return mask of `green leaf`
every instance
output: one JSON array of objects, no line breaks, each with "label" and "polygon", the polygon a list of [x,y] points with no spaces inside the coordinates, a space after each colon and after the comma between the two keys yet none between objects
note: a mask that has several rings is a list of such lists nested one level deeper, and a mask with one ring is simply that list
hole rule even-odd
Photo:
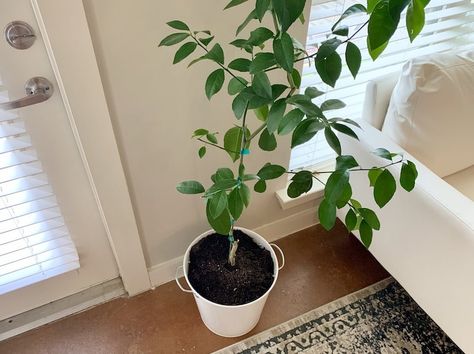
[{"label": "green leaf", "polygon": [[360,202],[354,199],[350,199],[350,201],[353,207],[357,209],[360,209],[362,206]]},{"label": "green leaf", "polygon": [[277,142],[275,137],[273,133],[270,134],[266,127],[262,132],[259,139],[258,144],[261,149],[265,151],[271,151],[275,150],[277,146]]},{"label": "green leaf", "polygon": [[373,167],[375,168],[371,168],[368,173],[369,183],[370,181],[370,185],[372,188],[375,184],[377,179],[383,171],[383,169]]},{"label": "green leaf", "polygon": [[349,33],[349,27],[345,25],[342,25],[337,28],[335,28],[332,32],[333,34],[341,36],[347,37]]},{"label": "green leaf", "polygon": [[227,236],[232,228],[232,224],[231,217],[228,211],[224,210],[217,218],[213,217],[210,212],[210,200],[208,200],[206,207],[206,215],[209,223],[214,230],[219,234]]},{"label": "green leaf", "polygon": [[197,46],[198,45],[194,42],[190,42],[183,44],[178,50],[175,55],[173,62],[173,64],[177,64],[178,63],[193,53]]},{"label": "green leaf", "polygon": [[263,72],[258,72],[260,73],[255,74],[252,82],[252,87],[256,94],[260,96],[265,98],[272,99],[272,90],[270,82],[267,75]]},{"label": "green leaf", "polygon": [[229,63],[228,66],[230,69],[235,70],[241,72],[249,72],[250,68],[251,61],[249,59],[241,58],[237,58]]},{"label": "green leaf", "polygon": [[372,13],[375,8],[375,7],[380,0],[367,0],[367,5],[368,3],[367,9],[367,13],[370,14]]},{"label": "green leaf", "polygon": [[220,182],[226,180],[234,180],[234,175],[232,171],[228,168],[220,168],[216,171],[215,178],[216,182]]},{"label": "green leaf", "polygon": [[319,48],[316,57],[316,62],[320,61],[327,58],[335,53],[340,44],[341,45],[342,41],[337,38],[331,38],[331,39],[324,41]]},{"label": "green leaf", "polygon": [[271,0],[257,0],[256,3],[256,8],[255,10],[258,18],[260,22],[261,22],[266,12],[269,8],[269,7]]},{"label": "green leaf", "polygon": [[181,42],[190,36],[188,33],[176,33],[167,36],[160,42],[159,46],[171,46]]},{"label": "green leaf", "polygon": [[359,140],[359,139],[357,135],[352,129],[345,125],[337,123],[334,123],[330,125],[336,130],[357,140]]},{"label": "green leaf", "polygon": [[332,118],[328,121],[332,123],[337,122],[341,122],[355,126],[359,128],[360,129],[362,129],[360,125],[355,121],[350,119],[336,118]]},{"label": "green leaf", "polygon": [[342,69],[342,63],[341,58],[337,52],[335,52],[323,60],[316,62],[316,69],[322,80],[324,82],[332,87],[334,87],[337,81],[340,76]]},{"label": "green leaf", "polygon": [[207,59],[209,59],[221,64],[224,64],[224,53],[221,46],[217,43],[212,47],[212,48],[204,57]]},{"label": "green leaf", "polygon": [[384,148],[377,148],[373,153],[378,156],[388,160],[393,161],[393,156],[391,152]]},{"label": "green leaf", "polygon": [[199,158],[203,158],[205,156],[206,152],[207,151],[205,146],[203,146],[199,149],[198,154]]},{"label": "green leaf", "polygon": [[247,96],[241,92],[234,99],[232,103],[232,109],[236,118],[241,119],[249,102],[249,100]]},{"label": "green leaf", "polygon": [[331,148],[339,155],[341,155],[341,145],[339,140],[335,133],[328,127],[326,127],[325,130],[325,136],[326,140]]},{"label": "green leaf", "polygon": [[382,208],[389,202],[395,193],[396,189],[396,182],[393,176],[388,169],[384,169],[377,179],[374,186],[374,198],[378,206]]},{"label": "green leaf", "polygon": [[198,129],[196,130],[195,130],[192,137],[199,137],[207,135],[210,132],[206,129]]},{"label": "green leaf", "polygon": [[243,49],[249,53],[250,54],[252,53],[253,49],[247,42],[247,40],[243,39],[237,39],[233,41],[229,43],[229,44],[241,49]]},{"label": "green leaf", "polygon": [[201,42],[204,46],[206,46],[216,37],[212,36],[210,37],[204,38],[200,38],[198,39],[200,43]]},{"label": "green leaf", "polygon": [[339,210],[340,209],[347,205],[352,195],[352,188],[350,184],[348,182],[345,186],[341,195],[336,202],[336,206]]},{"label": "green leaf", "polygon": [[247,80],[241,77],[233,77],[229,82],[228,87],[228,91],[229,95],[235,95],[239,93],[245,88],[248,83]]},{"label": "green leaf", "polygon": [[229,189],[233,189],[238,183],[238,181],[234,179],[226,179],[217,181],[217,179],[214,185],[213,185],[206,191],[205,196],[208,197],[213,195],[219,192],[228,190]]},{"label": "green leaf", "polygon": [[268,164],[261,168],[257,174],[260,178],[262,180],[267,180],[279,178],[281,176],[286,172],[285,168],[279,165],[269,164]]},{"label": "green leaf", "polygon": [[380,230],[380,222],[377,216],[373,210],[366,208],[360,208],[358,211],[366,222],[368,223],[371,228],[376,230]]},{"label": "green leaf", "polygon": [[249,203],[250,203],[251,193],[249,187],[245,184],[242,183],[239,190],[240,192],[241,198],[245,206],[248,207]]},{"label": "green leaf", "polygon": [[319,206],[318,213],[320,222],[324,229],[329,231],[330,230],[334,227],[336,219],[336,206],[332,203],[328,202],[325,198],[323,200]]},{"label": "green leaf", "polygon": [[287,99],[287,103],[292,105],[298,108],[302,111],[309,117],[319,117],[323,118],[325,116],[324,115],[321,109],[309,99],[310,98],[304,95],[293,95],[293,96]]},{"label": "green leaf", "polygon": [[324,101],[321,105],[321,109],[322,111],[333,110],[341,109],[345,107],[346,107],[345,103],[342,101],[338,99],[331,99]]},{"label": "green leaf", "polygon": [[255,10],[253,10],[247,17],[243,22],[237,29],[236,32],[236,37],[253,19],[257,19],[257,15]]},{"label": "green leaf", "polygon": [[218,142],[216,137],[214,133],[212,134],[210,133],[206,135],[207,140],[212,143],[217,144]]},{"label": "green leaf", "polygon": [[349,173],[345,170],[343,171],[336,171],[331,174],[326,183],[324,192],[325,194],[325,198],[328,202],[335,203],[339,200],[343,193],[345,188],[349,181]]},{"label": "green leaf", "polygon": [[225,74],[223,69],[217,69],[209,75],[205,85],[205,90],[207,98],[210,100],[213,95],[220,91],[223,85],[225,77]]},{"label": "green leaf", "polygon": [[224,147],[227,151],[234,163],[240,156],[241,147],[243,134],[242,133],[242,129],[239,127],[233,127],[227,131],[224,137]]},{"label": "green leaf", "polygon": [[286,99],[279,99],[273,104],[269,112],[269,114],[267,122],[267,129],[270,134],[273,134],[278,128],[283,117],[285,113],[286,107]]},{"label": "green leaf", "polygon": [[305,6],[306,0],[272,0],[273,9],[277,17],[278,21],[281,26],[281,32],[286,32],[291,25],[299,18],[303,11]]},{"label": "green leaf", "polygon": [[291,148],[302,144],[312,139],[316,135],[318,131],[324,129],[325,124],[318,120],[314,118],[309,118],[300,122],[294,130],[292,135]]},{"label": "green leaf", "polygon": [[351,16],[355,14],[361,13],[365,13],[368,11],[367,10],[363,5],[359,4],[355,4],[346,9],[337,22],[333,25],[332,29],[333,33],[338,24],[346,18]]},{"label": "green leaf", "polygon": [[272,85],[272,96],[273,100],[277,100],[283,93],[287,88],[288,90],[288,86],[280,84],[276,84]]},{"label": "green leaf", "polygon": [[415,186],[415,182],[416,178],[415,172],[412,168],[408,163],[403,163],[401,168],[400,179],[400,184],[405,190],[409,192],[413,190]]},{"label": "green leaf", "polygon": [[251,63],[249,67],[249,70],[251,74],[255,74],[264,71],[264,70],[273,66],[276,64],[276,60],[274,54],[272,53],[266,52],[262,52],[264,53],[258,53],[255,57]]},{"label": "green leaf", "polygon": [[298,89],[301,85],[301,76],[299,72],[296,68],[294,68],[290,76],[291,76],[291,79],[294,85],[291,86]]},{"label": "green leaf", "polygon": [[325,93],[319,90],[315,87],[307,87],[304,94],[310,98],[312,98],[310,99],[316,98],[324,94],[326,94]]},{"label": "green leaf", "polygon": [[349,69],[353,77],[356,78],[357,75],[359,71],[361,64],[362,58],[360,50],[358,46],[351,42],[348,42],[346,47],[345,56],[346,62]]},{"label": "green leaf", "polygon": [[257,176],[259,175],[253,174],[245,174],[242,178],[243,181],[257,180],[261,179]]},{"label": "green leaf", "polygon": [[256,116],[260,121],[265,122],[267,121],[269,112],[268,105],[264,105],[254,110]]},{"label": "green leaf", "polygon": [[197,181],[191,180],[187,181],[184,181],[178,184],[176,188],[180,193],[185,194],[199,194],[204,192],[205,190],[201,183]]},{"label": "green leaf", "polygon": [[293,70],[294,60],[294,49],[292,40],[290,36],[286,33],[282,33],[281,38],[274,39],[273,44],[273,50],[275,57],[277,63],[286,71],[291,74]]},{"label": "green leaf", "polygon": [[352,209],[349,209],[349,210],[346,215],[345,220],[345,224],[348,230],[348,231],[352,231],[355,229],[357,222],[357,217],[355,213]]},{"label": "green leaf", "polygon": [[254,186],[254,191],[260,193],[264,193],[266,190],[266,184],[265,180],[258,180]]},{"label": "green leaf", "polygon": [[336,158],[336,170],[348,170],[358,166],[360,165],[358,163],[352,155],[341,155]]},{"label": "green leaf", "polygon": [[228,205],[229,211],[232,216],[235,220],[239,219],[243,211],[244,207],[244,206],[240,192],[239,188],[235,188],[235,189],[231,191],[228,197]]},{"label": "green leaf", "polygon": [[369,224],[364,220],[360,222],[359,230],[362,242],[365,246],[367,248],[369,248],[372,242],[373,232],[373,231]]},{"label": "green leaf", "polygon": [[246,2],[249,0],[231,0],[224,9],[225,10],[241,4]]},{"label": "green leaf", "polygon": [[274,33],[270,30],[267,28],[263,27],[259,27],[251,32],[250,35],[249,39],[247,40],[247,44],[253,46],[260,46],[269,39],[273,37]]},{"label": "green leaf", "polygon": [[292,178],[290,183],[287,189],[287,195],[291,198],[296,198],[303,194],[308,192],[312,188],[313,184],[313,176],[311,172],[306,170],[304,171],[300,171],[295,174]]},{"label": "green leaf", "polygon": [[222,214],[222,213],[227,207],[227,195],[225,191],[222,191],[215,194],[210,198],[209,199],[209,211],[212,217],[215,218]]},{"label": "green leaf", "polygon": [[423,28],[425,24],[425,8],[429,1],[430,0],[411,0],[408,6],[406,17],[407,30],[411,43],[417,37]]},{"label": "green leaf", "polygon": [[188,31],[190,30],[188,26],[183,22],[178,20],[172,20],[174,21],[167,22],[167,25],[175,29],[180,30]]},{"label": "green leaf", "polygon": [[408,160],[407,159],[407,163],[409,167],[411,167],[414,173],[415,179],[418,177],[418,172],[416,166],[412,161]]},{"label": "green leaf", "polygon": [[293,131],[299,123],[303,120],[304,116],[304,114],[301,110],[297,109],[293,109],[284,116],[279,125],[278,130],[278,134],[283,135],[285,135]]}]

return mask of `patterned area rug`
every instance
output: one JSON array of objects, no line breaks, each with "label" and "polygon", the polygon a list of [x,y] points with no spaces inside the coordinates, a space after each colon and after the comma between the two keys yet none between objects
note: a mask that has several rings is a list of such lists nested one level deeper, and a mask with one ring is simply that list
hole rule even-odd
[{"label": "patterned area rug", "polygon": [[254,354],[273,353],[277,354],[286,353],[400,353],[406,354],[417,353],[463,353],[414,301],[398,283],[392,277],[309,312],[299,317],[226,348],[214,353],[224,354],[231,353]]}]

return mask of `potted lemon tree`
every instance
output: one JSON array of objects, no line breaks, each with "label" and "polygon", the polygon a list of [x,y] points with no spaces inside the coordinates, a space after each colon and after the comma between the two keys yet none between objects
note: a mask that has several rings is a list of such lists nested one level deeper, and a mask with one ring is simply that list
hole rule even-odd
[{"label": "potted lemon tree", "polygon": [[[178,184],[177,189],[180,193],[197,195],[205,201],[207,219],[212,229],[196,238],[186,251],[183,264],[185,278],[194,294],[203,321],[211,331],[223,336],[240,336],[251,330],[258,321],[267,297],[276,281],[279,267],[275,251],[267,241],[254,232],[237,226],[239,218],[250,205],[252,192],[265,193],[267,181],[290,175],[287,191],[289,197],[296,198],[309,191],[321,171],[304,170],[290,171],[284,166],[268,163],[256,171],[248,171],[244,163],[259,151],[271,151],[275,149],[280,136],[291,134],[291,148],[304,143],[322,133],[337,155],[334,171],[323,171],[329,174],[318,210],[319,220],[327,231],[335,225],[337,209],[348,208],[344,222],[349,231],[358,230],[364,245],[370,247],[374,230],[381,227],[376,213],[353,198],[350,178],[352,173],[367,173],[376,203],[381,209],[389,202],[396,190],[397,182],[387,167],[396,164],[402,165],[399,183],[408,192],[414,188],[417,172],[415,165],[399,154],[380,148],[373,152],[387,161],[380,166],[361,166],[349,152],[342,151],[338,135],[344,134],[356,139],[359,125],[349,117],[327,118],[327,111],[344,108],[344,102],[333,98],[316,105],[314,99],[324,94],[317,87],[309,87],[300,92],[301,76],[294,64],[304,60],[314,66],[322,81],[333,88],[336,84],[345,64],[355,78],[361,65],[361,52],[353,39],[366,26],[368,52],[374,60],[383,52],[399,24],[402,12],[407,9],[406,24],[411,41],[419,34],[424,25],[424,9],[429,0],[368,0],[367,5],[357,4],[350,6],[333,25],[331,36],[321,44],[314,54],[308,54],[305,49],[289,32],[296,21],[304,21],[305,0],[231,0],[224,10],[246,3],[252,8],[247,17],[237,29],[235,39],[229,44],[240,49],[242,56],[228,60],[223,49],[209,30],[195,30],[182,21],[174,20],[167,23],[175,31],[161,41],[160,46],[179,46],[174,57],[174,65],[188,59],[190,66],[205,60],[216,64],[203,86],[209,100],[226,85],[228,94],[234,97],[229,112],[229,128],[220,141],[210,121],[209,126],[195,130],[192,137],[198,142],[198,157],[204,159],[208,148],[218,149],[229,157],[235,168],[217,167],[208,184],[190,179]],[[366,14],[367,20],[362,27],[351,31],[345,22],[348,17],[361,13]],[[281,71],[287,79],[283,82],[273,82],[273,71]],[[251,132],[248,121],[257,119],[261,125]],[[241,36],[242,29],[253,26],[248,36]],[[268,16],[273,26],[267,27],[262,21]]]}]

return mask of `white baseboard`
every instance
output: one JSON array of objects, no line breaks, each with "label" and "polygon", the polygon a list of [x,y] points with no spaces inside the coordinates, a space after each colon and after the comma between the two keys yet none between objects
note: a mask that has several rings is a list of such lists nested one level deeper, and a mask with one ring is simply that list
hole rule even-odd
[{"label": "white baseboard", "polygon": [[120,278],[116,278],[67,297],[50,303],[20,314],[0,321],[0,341],[4,340],[70,315],[77,313],[119,297],[126,293]]},{"label": "white baseboard", "polygon": [[[272,242],[289,235],[314,225],[318,223],[318,219],[316,213],[316,209],[313,207],[268,224],[257,227],[254,231],[264,237],[267,241]],[[149,275],[152,286],[155,287],[168,282],[174,280],[178,266],[182,265],[183,255],[149,268]]]}]

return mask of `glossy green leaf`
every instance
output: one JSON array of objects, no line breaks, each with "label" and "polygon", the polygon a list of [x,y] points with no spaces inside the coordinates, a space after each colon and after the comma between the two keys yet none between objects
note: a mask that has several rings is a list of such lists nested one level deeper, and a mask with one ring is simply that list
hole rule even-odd
[{"label": "glossy green leaf", "polygon": [[374,188],[374,198],[378,206],[382,208],[391,200],[396,190],[396,182],[393,176],[388,169],[384,169],[382,173],[378,177],[375,183]]},{"label": "glossy green leaf", "polygon": [[273,44],[273,50],[275,57],[276,61],[283,69],[289,73],[292,73],[293,69],[294,61],[294,49],[292,40],[290,36],[286,33],[282,33],[281,38],[274,39]]},{"label": "glossy green leaf", "polygon": [[257,0],[256,2],[256,6],[255,10],[258,18],[260,22],[261,22],[266,12],[269,8],[271,1],[272,0]]},{"label": "glossy green leaf", "polygon": [[242,133],[242,129],[239,127],[233,127],[227,131],[224,137],[224,147],[227,151],[234,163],[240,156],[241,147],[243,134]]},{"label": "glossy green leaf", "polygon": [[209,204],[209,211],[212,217],[215,218],[222,214],[222,213],[227,207],[227,195],[225,191],[222,191],[215,194],[210,197],[208,202]]},{"label": "glossy green leaf", "polygon": [[213,95],[220,91],[223,85],[225,77],[225,74],[223,69],[217,69],[211,73],[207,79],[205,86],[205,90],[207,98],[210,100]]},{"label": "glossy green leaf", "polygon": [[287,113],[283,118],[280,123],[278,129],[278,134],[283,135],[290,134],[303,119],[304,118],[304,114],[301,110],[296,108]]},{"label": "glossy green leaf", "polygon": [[317,119],[313,118],[309,118],[300,122],[294,130],[292,136],[291,147],[293,148],[306,142],[312,139],[316,135],[318,131],[323,130],[326,125]]},{"label": "glossy green leaf", "polygon": [[254,191],[260,193],[264,193],[266,190],[266,184],[265,180],[260,180],[256,182],[254,186]]},{"label": "glossy green leaf", "polygon": [[178,20],[172,20],[174,21],[167,22],[167,25],[175,29],[180,30],[188,31],[190,30],[188,26],[183,22]]},{"label": "glossy green leaf", "polygon": [[273,66],[276,64],[276,60],[274,54],[272,53],[266,52],[262,52],[264,53],[258,53],[255,57],[251,63],[249,67],[249,70],[251,74],[255,74],[264,71],[264,70]]},{"label": "glossy green leaf", "polygon": [[336,28],[331,32],[335,35],[337,35],[347,37],[349,34],[349,27],[345,25],[342,25]]},{"label": "glossy green leaf", "polygon": [[278,128],[282,120],[285,113],[286,107],[286,99],[279,99],[273,104],[269,112],[267,123],[267,129],[270,134],[273,134]]},{"label": "glossy green leaf", "polygon": [[221,64],[224,64],[224,53],[221,46],[217,43],[212,47],[212,48],[205,56],[206,58],[214,61]]},{"label": "glossy green leaf", "polygon": [[332,125],[331,123],[331,127],[340,132],[357,140],[359,140],[358,136],[357,135],[351,128],[346,125],[337,123],[333,123]]},{"label": "glossy green leaf", "polygon": [[286,172],[285,168],[279,165],[272,164],[268,164],[261,168],[257,174],[261,179],[262,180],[267,180],[279,178],[281,176]]},{"label": "glossy green leaf", "polygon": [[243,58],[237,58],[229,63],[228,66],[230,69],[235,70],[241,72],[249,72],[250,68],[251,60]]},{"label": "glossy green leaf", "polygon": [[313,185],[313,176],[311,172],[304,170],[305,171],[300,171],[295,174],[292,178],[290,183],[287,189],[287,195],[291,198],[296,198],[303,194],[309,192]]},{"label": "glossy green leaf", "polygon": [[217,138],[216,138],[215,134],[211,133],[210,133],[206,135],[207,140],[212,143],[217,144],[218,142]]},{"label": "glossy green leaf", "polygon": [[292,83],[293,83],[292,87],[299,89],[301,85],[301,76],[299,72],[296,68],[294,68],[290,76],[291,76]]},{"label": "glossy green leaf", "polygon": [[334,227],[336,219],[336,209],[337,211],[335,204],[329,202],[325,199],[323,199],[323,200],[319,206],[318,213],[320,222],[324,229],[329,231],[330,230]]},{"label": "glossy green leaf", "polygon": [[415,181],[416,179],[415,172],[412,168],[408,163],[403,163],[401,168],[400,179],[400,184],[405,190],[409,192],[413,190],[415,186]]},{"label": "glossy green leaf", "polygon": [[368,172],[368,176],[370,185],[372,188],[375,184],[377,179],[383,171],[383,169],[373,167],[375,168],[371,168]]},{"label": "glossy green leaf", "polygon": [[305,6],[306,0],[272,0],[272,5],[275,13],[277,17],[278,21],[281,26],[281,31],[286,32],[293,23],[299,18],[303,11]]},{"label": "glossy green leaf", "polygon": [[234,175],[231,169],[227,168],[219,168],[216,172],[215,177],[216,175],[216,182],[219,182],[225,180],[234,180]]},{"label": "glossy green leaf", "polygon": [[316,62],[316,69],[321,78],[324,82],[332,87],[334,87],[336,83],[340,76],[342,69],[342,63],[341,58],[337,52],[333,53],[326,58]]},{"label": "glossy green leaf", "polygon": [[239,5],[248,1],[249,0],[231,0],[226,6],[224,9],[225,10]]},{"label": "glossy green leaf", "polygon": [[198,150],[198,154],[199,158],[203,158],[205,155],[207,150],[205,146],[203,146]]},{"label": "glossy green leaf", "polygon": [[225,236],[229,234],[232,227],[232,222],[231,217],[228,211],[224,210],[218,217],[213,217],[210,211],[210,200],[207,201],[206,208],[206,214],[208,221],[211,226],[217,233]]},{"label": "glossy green leaf", "polygon": [[199,137],[207,135],[210,132],[206,129],[198,129],[196,130],[195,130],[192,137]]},{"label": "glossy green leaf", "polygon": [[369,224],[364,220],[362,220],[359,227],[360,236],[363,244],[364,244],[366,248],[369,248],[372,242],[373,232],[373,231]]},{"label": "glossy green leaf", "polygon": [[187,57],[194,52],[197,46],[198,45],[194,42],[189,42],[184,44],[179,48],[174,57],[173,64],[177,64],[178,63]]},{"label": "glossy green leaf", "polygon": [[240,188],[235,188],[235,189],[231,191],[228,197],[228,205],[229,211],[232,216],[235,220],[239,219],[243,211],[244,207],[244,206],[240,192]]},{"label": "glossy green leaf", "polygon": [[327,58],[334,54],[339,46],[342,42],[340,39],[336,38],[332,38],[323,42],[319,48],[315,59],[316,61],[317,62]]},{"label": "glossy green leaf", "polygon": [[359,166],[358,162],[355,159],[352,155],[341,155],[336,158],[336,170],[343,170],[343,171],[351,169]]},{"label": "glossy green leaf", "polygon": [[253,19],[257,19],[257,15],[255,10],[254,9],[238,27],[236,31],[236,35],[238,35]]},{"label": "glossy green leaf", "polygon": [[336,202],[336,206],[339,210],[340,209],[347,205],[350,200],[350,199],[352,196],[352,188],[350,184],[348,182],[343,189],[343,191],[341,195]]},{"label": "glossy green leaf", "polygon": [[250,203],[251,193],[249,188],[246,184],[242,183],[240,186],[239,190],[241,197],[242,200],[246,208],[249,204]]},{"label": "glossy green leaf", "polygon": [[250,35],[249,39],[247,40],[247,44],[253,46],[260,46],[265,42],[274,36],[274,34],[272,31],[265,27],[259,27],[251,32]]},{"label": "glossy green leaf", "polygon": [[263,72],[258,72],[260,73],[255,74],[253,79],[252,82],[252,87],[254,91],[257,95],[265,98],[272,99],[272,90],[270,82],[268,76]]},{"label": "glossy green leaf", "polygon": [[372,13],[375,8],[375,7],[380,0],[367,0],[367,13],[370,14]]},{"label": "glossy green leaf", "polygon": [[198,39],[200,43],[201,42],[204,46],[210,45],[208,44],[216,37],[212,36],[210,37],[204,38],[200,38]]},{"label": "glossy green leaf", "polygon": [[276,84],[272,85],[272,96],[273,100],[277,100],[283,93],[284,91],[288,89],[288,86],[281,84]]},{"label": "glossy green leaf", "polygon": [[359,128],[360,129],[362,129],[360,125],[355,121],[347,118],[332,118],[328,120],[330,121],[328,122],[332,123],[337,122],[341,122],[352,125]]},{"label": "glossy green leaf", "polygon": [[243,116],[247,107],[248,107],[249,100],[247,96],[241,92],[234,99],[232,103],[232,109],[236,118],[240,120]]},{"label": "glossy green leaf", "polygon": [[320,107],[322,111],[335,110],[344,108],[346,106],[344,102],[338,99],[330,99],[323,102]]},{"label": "glossy green leaf", "polygon": [[388,160],[393,161],[393,156],[391,152],[384,148],[377,148],[373,153],[378,156]]},{"label": "glossy green leaf", "polygon": [[331,148],[339,155],[341,155],[341,145],[339,140],[335,133],[328,127],[326,127],[324,131],[326,140]]},{"label": "glossy green leaf", "polygon": [[346,63],[353,77],[356,78],[357,75],[359,71],[361,64],[362,58],[360,50],[357,45],[351,42],[348,42],[346,48],[345,55]]},{"label": "glossy green leaf", "polygon": [[380,230],[380,222],[377,216],[373,210],[366,208],[360,208],[358,211],[366,222],[368,223],[371,228],[376,230]]},{"label": "glossy green leaf", "polygon": [[346,215],[345,220],[345,224],[348,230],[348,231],[352,231],[355,229],[357,222],[357,217],[355,213],[352,209],[349,209]]},{"label": "glossy green leaf", "polygon": [[188,33],[175,33],[170,35],[169,35],[162,40],[159,45],[160,46],[171,46],[181,42],[190,36]]},{"label": "glossy green leaf", "polygon": [[407,30],[411,43],[417,37],[423,28],[425,24],[425,8],[429,1],[430,0],[410,0],[407,11],[406,18],[406,22]]},{"label": "glossy green leaf", "polygon": [[233,77],[229,82],[228,87],[228,91],[229,95],[235,95],[239,93],[246,87],[248,83],[247,80],[241,77]]},{"label": "glossy green leaf", "polygon": [[205,190],[201,183],[197,181],[191,180],[187,181],[184,181],[178,184],[176,188],[180,193],[185,194],[199,194],[204,192]]},{"label": "glossy green leaf", "polygon": [[254,110],[254,112],[256,116],[260,121],[265,122],[266,122],[268,118],[269,110],[268,105],[264,105]]},{"label": "glossy green leaf", "polygon": [[313,99],[325,94],[326,93],[321,91],[315,87],[307,87],[304,94],[310,98]]},{"label": "glossy green leaf", "polygon": [[293,95],[293,96],[287,99],[286,102],[298,108],[302,111],[309,117],[324,117],[324,115],[321,109],[315,104],[310,100],[310,98],[304,95]]},{"label": "glossy green leaf", "polygon": [[263,130],[260,135],[259,139],[258,144],[261,149],[265,151],[271,151],[275,150],[277,146],[277,142],[275,137],[273,133],[269,133],[267,129],[263,129]]},{"label": "glossy green leaf", "polygon": [[360,13],[366,13],[367,9],[361,4],[355,4],[346,9],[341,16],[338,21],[335,22],[332,28],[333,33],[335,29],[339,23],[348,17]]},{"label": "glossy green leaf", "polygon": [[332,203],[336,203],[342,195],[344,191],[345,186],[349,183],[349,173],[345,170],[341,171],[336,171],[331,174],[328,179],[326,183],[324,192],[326,200]]}]

